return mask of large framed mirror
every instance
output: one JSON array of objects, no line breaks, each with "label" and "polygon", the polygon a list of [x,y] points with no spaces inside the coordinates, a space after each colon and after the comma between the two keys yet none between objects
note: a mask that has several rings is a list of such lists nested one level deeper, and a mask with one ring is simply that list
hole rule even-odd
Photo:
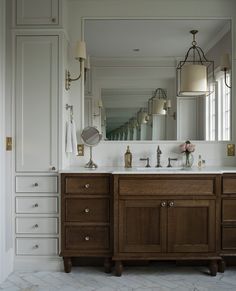
[{"label": "large framed mirror", "polygon": [[[232,80],[231,69],[232,43],[231,20],[227,19],[83,19],[84,36],[87,46],[87,50],[90,57],[90,70],[86,72],[85,97],[85,126],[96,126],[102,133],[104,140],[187,140],[185,139],[215,141],[230,140],[232,129],[232,108],[231,94]],[[193,41],[190,30],[198,30],[196,37],[197,44],[202,50],[207,59],[213,62],[214,66],[208,73],[212,81],[208,83],[212,87],[211,94],[197,96],[193,94],[177,97],[177,90],[176,69],[180,61],[184,60],[185,56]],[[223,71],[222,59],[225,63],[226,57],[229,62],[225,71]]]}]

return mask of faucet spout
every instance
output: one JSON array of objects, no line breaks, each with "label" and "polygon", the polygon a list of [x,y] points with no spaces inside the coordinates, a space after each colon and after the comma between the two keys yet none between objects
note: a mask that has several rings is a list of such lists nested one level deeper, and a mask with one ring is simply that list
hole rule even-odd
[{"label": "faucet spout", "polygon": [[160,148],[158,144],[157,151],[157,163],[156,167],[161,167],[160,161],[160,157],[162,153],[162,150],[161,152]]}]

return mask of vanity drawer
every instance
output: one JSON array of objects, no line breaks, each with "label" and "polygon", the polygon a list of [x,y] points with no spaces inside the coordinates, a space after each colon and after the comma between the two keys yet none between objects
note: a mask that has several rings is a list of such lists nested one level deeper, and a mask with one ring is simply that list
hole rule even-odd
[{"label": "vanity drawer", "polygon": [[223,226],[222,231],[222,248],[223,250],[232,249],[236,249],[236,227],[230,226]]},{"label": "vanity drawer", "polygon": [[58,185],[57,176],[17,176],[16,179],[16,192],[19,193],[25,192],[38,193],[57,193],[58,191]]},{"label": "vanity drawer", "polygon": [[104,226],[69,226],[65,227],[65,248],[68,250],[75,249],[87,251],[85,250],[108,250],[109,248],[109,228]]},{"label": "vanity drawer", "polygon": [[236,175],[232,176],[224,176],[223,179],[223,194],[236,194]]},{"label": "vanity drawer", "polygon": [[155,194],[164,195],[216,195],[216,188],[215,184],[216,182],[214,178],[202,178],[195,176],[190,175],[188,179],[186,176],[183,178],[179,176],[175,178],[171,177],[156,178],[158,176],[147,178],[138,177],[132,178],[127,178],[123,177],[119,179],[119,194],[124,195],[157,195]]},{"label": "vanity drawer", "polygon": [[90,199],[88,198],[72,198],[68,199],[65,199],[65,220],[68,221],[89,222],[109,222],[109,199],[103,198]]},{"label": "vanity drawer", "polygon": [[66,194],[109,194],[110,190],[109,181],[109,177],[107,176],[66,176],[65,179],[65,190],[64,190]]},{"label": "vanity drawer", "polygon": [[21,218],[16,218],[16,233],[19,234],[58,234],[58,218],[50,218],[30,217],[19,217]]},{"label": "vanity drawer", "polygon": [[53,256],[58,255],[58,239],[56,238],[16,238],[16,254],[19,255],[48,256]]},{"label": "vanity drawer", "polygon": [[236,223],[236,199],[223,199],[222,202],[222,221],[225,222],[232,223],[232,222]]},{"label": "vanity drawer", "polygon": [[58,211],[58,198],[56,197],[16,197],[16,213],[19,214],[56,214]]}]

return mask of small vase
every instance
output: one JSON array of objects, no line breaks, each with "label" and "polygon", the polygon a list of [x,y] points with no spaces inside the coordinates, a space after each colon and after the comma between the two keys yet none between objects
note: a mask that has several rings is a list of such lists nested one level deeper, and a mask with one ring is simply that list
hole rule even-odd
[{"label": "small vase", "polygon": [[194,160],[193,154],[189,152],[185,152],[187,153],[184,153],[183,160],[183,167],[186,168],[191,168],[193,164]]}]

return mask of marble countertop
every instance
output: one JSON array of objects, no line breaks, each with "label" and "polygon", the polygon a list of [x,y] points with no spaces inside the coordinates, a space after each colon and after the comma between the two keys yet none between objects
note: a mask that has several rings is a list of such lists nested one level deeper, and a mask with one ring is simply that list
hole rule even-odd
[{"label": "marble countertop", "polygon": [[204,167],[200,169],[196,167],[194,167],[187,169],[171,167],[171,168],[164,167],[160,168],[150,167],[152,168],[138,167],[127,168],[121,167],[99,167],[96,169],[90,169],[82,167],[75,166],[71,166],[71,167],[63,169],[60,170],[59,173],[82,173],[80,174],[87,173],[99,173],[122,174],[215,174],[232,173],[236,173],[236,167],[218,166],[212,166]]}]

